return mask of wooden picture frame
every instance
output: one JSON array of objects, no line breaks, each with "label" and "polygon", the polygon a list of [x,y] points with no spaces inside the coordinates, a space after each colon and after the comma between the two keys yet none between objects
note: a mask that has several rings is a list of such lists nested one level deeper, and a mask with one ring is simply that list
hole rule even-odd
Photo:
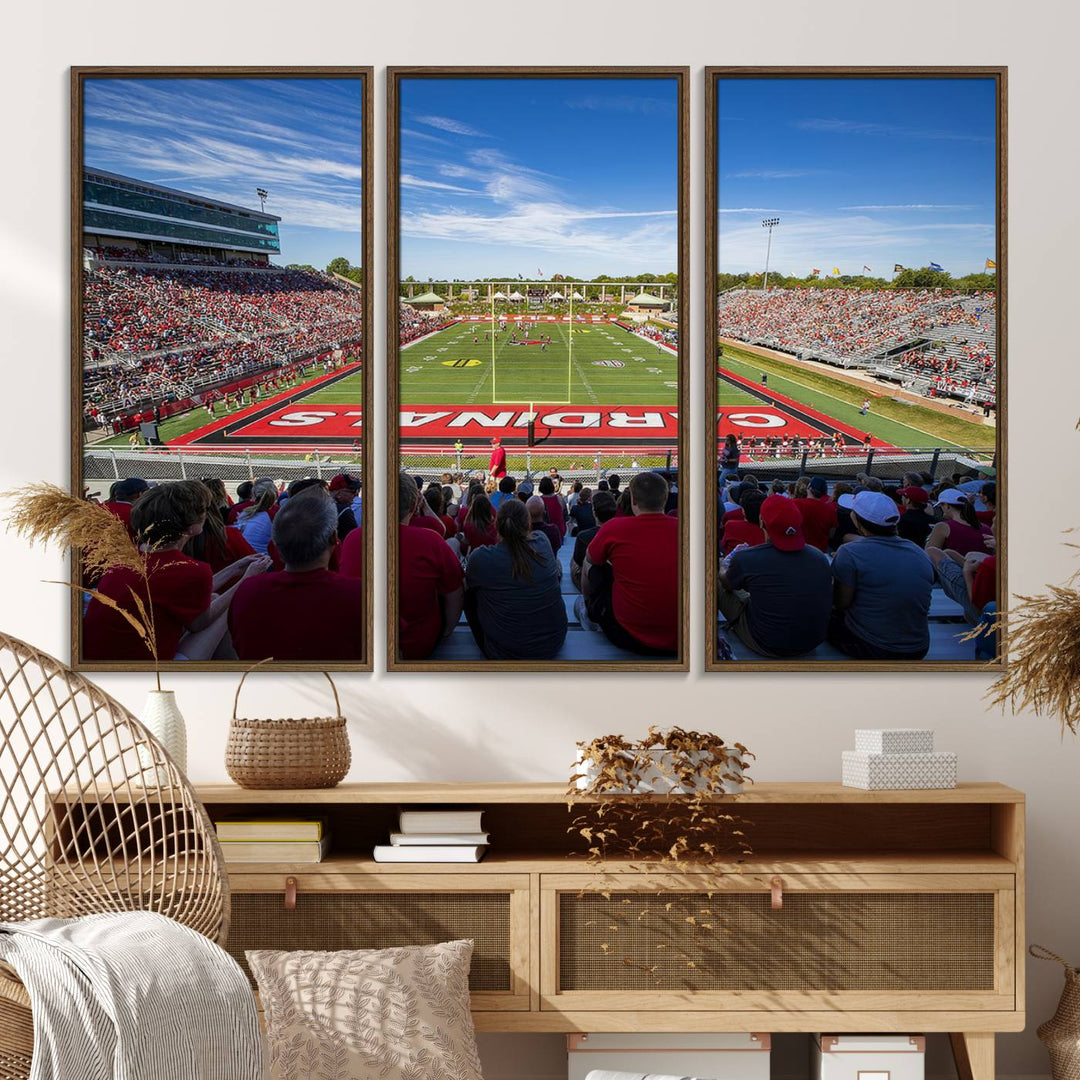
[{"label": "wooden picture frame", "polygon": [[[371,66],[179,66],[173,67],[139,66],[108,67],[88,66],[70,68],[70,279],[71,429],[70,486],[73,494],[83,494],[89,479],[84,452],[84,316],[83,307],[84,104],[87,81],[97,80],[357,80],[362,88],[359,116],[361,144],[358,149],[359,173],[354,165],[340,175],[361,182],[360,209],[356,219],[361,231],[362,282],[357,283],[363,320],[360,346],[346,357],[360,360],[359,385],[365,414],[369,411],[373,393],[371,324],[373,249],[373,122],[374,72]],[[366,520],[361,546],[363,598],[358,615],[362,622],[361,657],[347,661],[267,660],[267,669],[369,671],[373,668],[372,528]],[[84,671],[152,671],[153,661],[87,660],[84,655],[83,599],[73,591],[70,612],[72,667]],[[365,435],[359,436],[343,457],[339,453],[337,471],[349,471],[361,480],[362,499],[367,506],[374,506],[372,447]],[[163,660],[156,666],[163,671],[234,671],[249,668],[251,660],[175,660]],[[329,480],[334,459],[319,461],[317,448],[309,471]],[[82,580],[77,556],[72,563],[73,582]],[[94,476],[93,480],[107,488],[112,478]],[[319,167],[329,171],[335,164],[325,160]],[[167,476],[172,479],[192,478],[185,468],[183,476]],[[363,458],[359,468],[354,467],[358,451]],[[253,477],[257,475],[256,464],[248,464]],[[227,203],[226,207],[261,213]],[[342,210],[340,220],[352,219]],[[160,469],[154,476],[167,478]],[[205,474],[196,470],[194,478]]]},{"label": "wooden picture frame", "polygon": [[403,80],[451,79],[668,79],[676,81],[677,113],[674,123],[677,134],[677,289],[679,326],[677,408],[680,419],[677,435],[679,481],[687,476],[689,446],[687,418],[689,402],[688,361],[690,344],[685,335],[689,313],[689,69],[684,67],[458,67],[394,66],[387,70],[387,390],[388,401],[387,470],[388,505],[387,536],[388,612],[387,621],[387,666],[390,671],[448,671],[493,670],[532,671],[685,671],[689,669],[689,514],[680,505],[678,542],[680,562],[678,601],[679,650],[673,658],[633,656],[589,661],[558,658],[551,660],[489,660],[477,650],[475,658],[406,660],[399,657],[398,574],[398,522],[396,512],[401,442],[398,418],[402,400],[400,384],[399,297],[401,266],[401,94]]},{"label": "wooden picture frame", "polygon": [[[914,672],[947,671],[983,672],[987,667],[1001,669],[1006,662],[1007,648],[1004,625],[997,628],[996,658],[989,662],[976,658],[971,644],[971,660],[946,659],[900,660],[720,658],[718,647],[718,518],[719,478],[717,358],[719,345],[717,306],[720,245],[721,174],[719,135],[721,84],[726,80],[811,79],[980,79],[994,82],[994,130],[996,282],[996,433],[995,454],[997,561],[996,597],[1007,598],[1007,255],[1007,66],[922,66],[894,67],[788,66],[766,67],[716,66],[705,69],[705,120],[706,188],[705,269],[702,296],[705,306],[705,499],[705,668],[710,671],[910,671]],[[966,624],[957,624],[957,631],[970,629]],[[747,646],[740,652],[752,654]]]}]

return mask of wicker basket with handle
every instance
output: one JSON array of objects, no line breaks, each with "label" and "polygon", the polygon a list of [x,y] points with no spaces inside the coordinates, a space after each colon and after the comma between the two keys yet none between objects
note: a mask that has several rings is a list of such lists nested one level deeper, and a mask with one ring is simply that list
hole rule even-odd
[{"label": "wicker basket with handle", "polygon": [[1080,971],[1060,956],[1039,945],[1031,945],[1029,950],[1032,956],[1060,963],[1064,969],[1065,983],[1062,995],[1054,1015],[1037,1029],[1037,1035],[1049,1051],[1051,1062],[1051,1072],[1053,1080],[1080,1080]]},{"label": "wicker basket with handle", "polygon": [[293,789],[334,787],[349,771],[351,756],[345,719],[342,715],[336,686],[328,673],[323,672],[333,691],[336,714],[324,717],[268,720],[239,718],[237,714],[240,692],[246,679],[265,659],[244,673],[237,688],[225,757],[226,770],[235,783],[247,789]]}]

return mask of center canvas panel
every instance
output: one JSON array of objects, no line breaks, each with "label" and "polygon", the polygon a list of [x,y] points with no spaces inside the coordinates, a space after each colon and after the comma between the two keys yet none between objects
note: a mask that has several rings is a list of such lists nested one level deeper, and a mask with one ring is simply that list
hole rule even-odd
[{"label": "center canvas panel", "polygon": [[[684,659],[684,506],[680,500],[682,357],[679,340],[684,270],[683,220],[685,73],[679,70],[589,73],[561,71],[391,71],[390,131],[397,159],[391,162],[390,375],[399,421],[391,435],[392,561],[390,665],[682,666]],[[277,421],[335,429],[348,421],[328,406],[320,415],[281,417]]]}]

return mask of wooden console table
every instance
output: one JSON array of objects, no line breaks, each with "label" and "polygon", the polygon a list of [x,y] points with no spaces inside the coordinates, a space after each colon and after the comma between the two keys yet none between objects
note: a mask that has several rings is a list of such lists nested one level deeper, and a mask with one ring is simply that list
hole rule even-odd
[{"label": "wooden console table", "polygon": [[[804,1032],[949,1032],[962,1078],[993,1080],[994,1033],[1024,1029],[1024,795],[997,783],[964,784],[949,790],[866,792],[826,783],[760,783],[733,802],[746,820],[754,856],[741,867],[720,863],[689,872],[646,871],[637,863],[617,859],[592,868],[570,834],[564,786],[557,784],[374,784],[299,791],[248,791],[229,784],[196,785],[210,815],[287,813],[328,817],[333,851],[322,864],[231,864],[232,918],[228,948],[241,963],[245,949],[379,947],[472,937],[475,947],[471,984],[476,1029],[501,1032],[700,1031]],[[370,849],[388,838],[402,806],[482,807],[492,846],[480,864],[375,864]]]}]

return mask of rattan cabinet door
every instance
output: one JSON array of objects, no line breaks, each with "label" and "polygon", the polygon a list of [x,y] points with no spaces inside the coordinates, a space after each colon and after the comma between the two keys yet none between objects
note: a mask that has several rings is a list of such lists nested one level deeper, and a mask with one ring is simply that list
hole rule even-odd
[{"label": "rattan cabinet door", "polygon": [[752,1011],[1014,1011],[1015,879],[1012,874],[868,874],[782,875],[774,891],[775,877],[760,874],[708,875],[543,875],[541,879],[541,1009],[562,1011],[710,1009]]},{"label": "rattan cabinet door", "polygon": [[529,879],[527,875],[366,873],[317,871],[292,874],[296,881],[295,908],[286,906],[284,873],[231,873],[231,924],[226,949],[249,973],[244,955],[245,949],[318,950],[356,949],[428,944],[468,938],[474,942],[470,982],[473,1011],[529,1010],[528,973],[529,945]]}]

